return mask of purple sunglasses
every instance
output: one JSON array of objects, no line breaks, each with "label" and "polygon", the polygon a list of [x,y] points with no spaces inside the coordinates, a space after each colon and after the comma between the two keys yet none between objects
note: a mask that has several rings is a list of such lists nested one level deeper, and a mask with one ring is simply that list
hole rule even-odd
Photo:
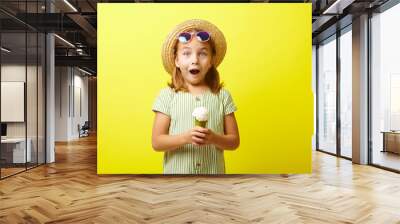
[{"label": "purple sunglasses", "polygon": [[184,44],[190,42],[194,35],[200,42],[207,42],[210,38],[210,33],[209,33],[206,31],[198,31],[200,32],[192,33],[194,34],[187,32],[183,32],[178,35],[178,38],[179,42],[184,43]]}]

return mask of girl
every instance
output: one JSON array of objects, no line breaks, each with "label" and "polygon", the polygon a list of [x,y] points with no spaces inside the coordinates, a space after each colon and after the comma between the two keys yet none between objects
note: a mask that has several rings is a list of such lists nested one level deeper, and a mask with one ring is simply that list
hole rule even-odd
[{"label": "girl", "polygon": [[[169,35],[163,44],[162,55],[163,63],[167,72],[171,74],[171,82],[167,88],[162,89],[154,104],[152,109],[155,113],[152,135],[152,145],[154,150],[164,152],[164,174],[225,174],[225,166],[223,150],[235,150],[239,145],[239,133],[234,113],[237,109],[229,92],[222,87],[216,67],[221,63],[226,51],[226,43],[222,32],[214,25],[204,20],[195,19],[187,21],[177,26]],[[206,128],[196,126],[191,113],[198,107],[205,108],[209,114]]]}]

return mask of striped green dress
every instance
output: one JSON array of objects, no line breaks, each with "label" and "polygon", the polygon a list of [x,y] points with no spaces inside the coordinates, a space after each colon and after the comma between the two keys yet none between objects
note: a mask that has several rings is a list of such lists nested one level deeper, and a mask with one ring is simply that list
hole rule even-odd
[{"label": "striped green dress", "polygon": [[[224,134],[224,116],[232,113],[237,110],[235,105],[229,92],[223,88],[216,94],[208,91],[200,95],[196,96],[188,92],[174,92],[172,88],[168,87],[161,90],[153,105],[152,110],[167,114],[171,119],[169,130],[169,135],[177,135],[187,131],[195,126],[194,121],[194,117],[192,117],[192,112],[196,107],[203,106],[207,108],[209,113],[209,119],[206,127],[210,129],[214,132],[220,134]],[[186,144],[173,151],[164,152],[163,174],[224,174],[225,170],[224,153],[214,145],[208,145],[198,146],[190,144]]]}]

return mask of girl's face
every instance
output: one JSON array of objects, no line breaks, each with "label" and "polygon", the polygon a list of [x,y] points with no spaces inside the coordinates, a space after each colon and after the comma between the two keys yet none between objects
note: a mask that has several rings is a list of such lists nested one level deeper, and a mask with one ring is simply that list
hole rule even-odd
[{"label": "girl's face", "polygon": [[177,49],[177,54],[175,58],[175,63],[176,67],[180,69],[182,75],[185,81],[186,82],[192,85],[204,84],[204,80],[206,75],[208,71],[212,65],[212,52],[211,47],[209,42],[200,42],[197,38],[193,37],[188,43],[182,43],[178,42]]}]

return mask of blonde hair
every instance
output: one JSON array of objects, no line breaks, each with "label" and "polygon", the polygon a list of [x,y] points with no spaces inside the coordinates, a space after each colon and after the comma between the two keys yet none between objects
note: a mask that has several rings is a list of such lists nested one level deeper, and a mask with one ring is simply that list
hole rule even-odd
[{"label": "blonde hair", "polygon": [[[213,64],[207,72],[205,77],[205,81],[206,85],[210,88],[211,92],[217,94],[224,85],[224,84],[220,82],[220,78],[219,73]],[[186,85],[182,75],[180,69],[175,66],[171,77],[171,82],[167,84],[171,88],[176,92],[180,91],[187,92],[188,92],[188,89]],[[212,54],[214,57],[215,53],[215,44],[211,37],[211,39],[208,42],[211,48]],[[178,42],[179,41],[175,40],[174,47],[174,57],[176,60],[177,54],[177,50]],[[186,32],[190,32],[192,31],[196,32],[199,30],[191,29],[189,30],[184,31]]]}]

